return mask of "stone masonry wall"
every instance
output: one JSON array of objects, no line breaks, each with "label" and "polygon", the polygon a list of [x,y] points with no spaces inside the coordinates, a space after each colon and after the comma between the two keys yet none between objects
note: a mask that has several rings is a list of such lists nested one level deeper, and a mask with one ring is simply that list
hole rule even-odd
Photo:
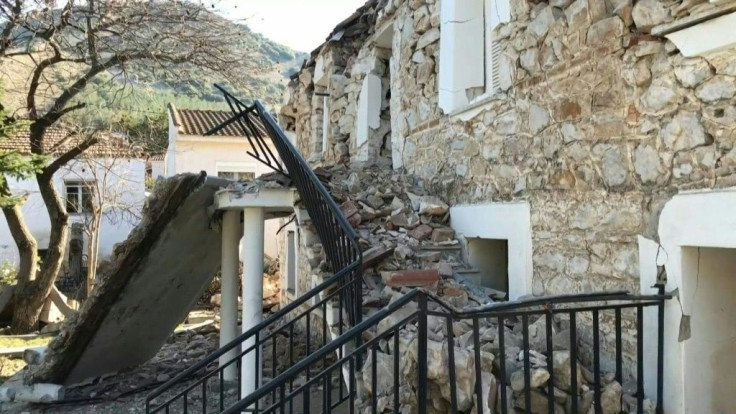
[{"label": "stone masonry wall", "polygon": [[[394,21],[391,80],[390,112],[394,163],[425,179],[428,190],[453,204],[498,202],[523,199],[531,203],[534,276],[533,294],[552,294],[622,288],[638,290],[638,252],[636,235],[642,234],[656,239],[659,210],[679,190],[736,186],[736,51],[707,58],[684,58],[672,43],[647,33],[654,25],[673,19],[673,11],[660,2],[613,0],[555,0],[548,2],[512,1],[512,21],[495,28],[503,43],[502,71],[510,80],[505,90],[475,109],[450,117],[438,108],[439,40],[440,35],[439,0],[389,2],[374,27]],[[300,139],[310,135],[308,97],[301,81],[294,88],[289,107],[297,108],[296,131]],[[332,112],[332,127],[351,135],[354,109]],[[341,108],[353,108],[358,98],[347,85],[338,99],[349,98]],[[324,160],[330,162],[348,159],[355,148],[348,146]],[[363,49],[352,57],[352,63],[374,52],[369,35]],[[347,69],[340,81],[349,85],[360,84]],[[334,148],[341,142],[351,143],[333,132]]]}]

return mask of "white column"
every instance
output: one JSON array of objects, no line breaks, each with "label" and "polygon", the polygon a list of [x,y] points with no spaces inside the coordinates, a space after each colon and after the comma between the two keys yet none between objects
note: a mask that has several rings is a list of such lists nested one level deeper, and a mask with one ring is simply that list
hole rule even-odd
[{"label": "white column", "polygon": [[[237,337],[237,318],[239,290],[238,292],[239,243],[241,235],[240,216],[240,211],[234,210],[228,210],[224,212],[222,223],[222,257],[221,270],[220,343],[221,348]],[[237,364],[233,363],[224,370],[224,381],[235,381],[237,377]],[[234,349],[220,357],[219,363],[221,367],[236,358],[240,351],[236,346]]]},{"label": "white column", "polygon": [[[242,331],[245,332],[262,321],[264,246],[264,212],[262,208],[244,208],[244,241],[242,246],[243,252],[243,291],[242,295],[243,299]],[[242,360],[242,394],[244,398],[257,388],[258,380],[254,374],[256,371],[255,354],[252,350]],[[254,345],[255,337],[244,342],[242,350],[244,350]],[[257,369],[259,378],[261,373],[260,365]]]}]

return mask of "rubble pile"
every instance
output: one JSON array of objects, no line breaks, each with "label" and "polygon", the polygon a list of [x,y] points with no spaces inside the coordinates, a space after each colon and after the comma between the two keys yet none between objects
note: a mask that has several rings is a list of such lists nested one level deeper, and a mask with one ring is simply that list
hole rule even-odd
[{"label": "rubble pile", "polygon": [[[263,285],[263,305],[264,317],[279,310],[280,306],[281,278],[280,273],[279,262],[265,254],[264,256]],[[203,295],[199,303],[207,303],[217,310],[221,305],[221,276],[219,272]],[[242,262],[239,262],[238,290],[239,294],[238,300],[239,310],[242,310],[242,298],[241,300],[243,272]],[[219,310],[218,310],[216,320],[219,325]]]},{"label": "rubble pile", "polygon": [[[475,353],[471,321],[454,321],[452,325],[453,334],[456,394],[459,412],[499,412],[501,401],[499,384],[506,384],[508,412],[525,409],[524,354],[520,320],[508,320],[503,327],[505,346],[505,378],[500,382],[500,349],[498,339],[499,328],[495,320],[480,320],[480,336],[482,411],[475,409]],[[578,414],[594,413],[594,375],[580,359],[576,364],[577,390],[571,390],[572,375],[567,321],[556,317],[553,321],[554,348],[551,357],[553,361],[553,372],[548,371],[546,348],[546,318],[529,321],[530,342],[529,357],[531,369],[531,413],[548,414],[547,392],[549,380],[554,386],[555,414],[572,414],[572,398],[578,398]],[[449,356],[446,319],[430,316],[428,322],[428,413],[445,413],[451,411]],[[409,325],[400,331],[399,357],[400,363],[400,412],[416,412],[417,344],[417,329],[415,325]],[[605,373],[601,378],[601,412],[605,414],[637,413],[637,400],[635,396],[635,383],[626,381],[625,388],[616,381],[614,373]],[[393,409],[393,366],[394,356],[393,341],[381,341],[380,350],[376,353],[378,379],[376,389],[379,412]],[[369,352],[369,360],[358,377],[358,403],[360,408],[369,409],[372,397],[372,357]],[[415,303],[405,311],[393,316],[396,320],[387,320],[378,327],[379,333],[417,309]],[[651,400],[644,400],[642,412],[654,414],[655,405]],[[429,301],[430,310],[439,306]]]},{"label": "rubble pile", "polygon": [[391,298],[390,290],[415,287],[430,288],[457,306],[482,305],[507,297],[505,293],[467,283],[457,272],[469,269],[463,258],[461,244],[449,223],[450,213],[448,204],[439,198],[425,193],[422,182],[413,176],[390,170],[373,167],[361,170],[352,170],[342,165],[328,168],[319,168],[315,171],[338,203],[344,215],[357,232],[359,244],[363,252],[364,280],[370,287],[364,291],[363,306],[367,314],[386,305]]},{"label": "rubble pile", "polygon": [[[317,175],[324,183],[357,233],[363,254],[364,279],[369,288],[364,290],[363,304],[365,317],[405,294],[409,288],[420,287],[433,291],[440,299],[459,310],[475,308],[508,298],[506,293],[474,285],[463,279],[462,272],[469,269],[463,257],[461,243],[449,225],[449,207],[443,200],[425,193],[422,183],[415,177],[394,171],[371,168],[358,171],[342,166],[316,169]],[[577,366],[577,390],[571,390],[570,338],[569,323],[564,317],[555,316],[553,330],[554,352],[546,355],[546,318],[530,319],[531,413],[548,413],[547,393],[549,380],[554,384],[555,413],[572,413],[572,398],[578,398],[578,414],[593,412],[594,380],[589,361],[581,359],[586,350],[580,349]],[[525,408],[522,337],[522,321],[511,318],[505,321],[505,378],[500,379],[499,327],[496,320],[482,320],[480,325],[481,371],[484,413],[500,406],[499,384],[507,384],[509,412]],[[429,413],[444,413],[451,411],[449,357],[446,320],[430,316],[428,345]],[[458,409],[463,412],[471,412],[475,405],[475,352],[470,321],[456,321],[452,324]],[[417,329],[414,323],[400,330],[400,412],[416,412]],[[601,380],[601,409],[604,414],[637,411],[634,385],[626,383],[627,389],[616,381],[613,374],[607,373]],[[381,341],[381,350],[376,354],[378,378],[377,389],[379,412],[393,409],[393,341]],[[367,362],[358,377],[359,409],[369,409],[371,400],[372,360]],[[367,337],[384,332],[416,310],[416,304],[411,303],[383,321]],[[645,399],[644,412],[653,412],[655,404]],[[554,372],[547,372],[547,360],[553,358]],[[440,306],[430,300],[430,307]],[[578,325],[580,331],[587,327]]]},{"label": "rubble pile", "polygon": [[65,387],[65,399],[69,401],[82,400],[96,400],[109,401],[128,395],[148,390],[169,380],[181,372],[183,367],[190,366],[218,348],[219,336],[217,329],[210,323],[198,328],[174,333],[161,348],[154,358],[137,368],[110,375],[92,378],[81,383]]}]

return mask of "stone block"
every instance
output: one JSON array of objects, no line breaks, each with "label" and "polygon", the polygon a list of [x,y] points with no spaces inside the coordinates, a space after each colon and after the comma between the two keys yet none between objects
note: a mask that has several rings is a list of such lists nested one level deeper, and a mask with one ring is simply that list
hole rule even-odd
[{"label": "stone block", "polygon": [[635,152],[635,156],[634,165],[635,171],[639,176],[643,183],[647,183],[656,182],[661,172],[661,162],[658,151],[654,147],[643,144],[638,146]]},{"label": "stone block", "polygon": [[417,240],[422,241],[427,239],[433,232],[433,228],[425,224],[421,224],[414,229],[409,232],[409,236]]},{"label": "stone block", "polygon": [[599,43],[612,41],[622,36],[625,29],[624,24],[618,16],[614,16],[597,22],[590,26],[587,33],[586,42],[587,45],[593,45]]},{"label": "stone block", "polygon": [[696,113],[687,111],[680,111],[673,119],[662,131],[663,142],[667,148],[676,151],[694,148],[706,143],[706,138],[704,129]]},{"label": "stone block", "polygon": [[561,18],[563,15],[562,11],[554,7],[548,6],[541,10],[529,25],[528,29],[536,38],[540,40],[545,38],[548,32],[557,19]]},{"label": "stone block", "polygon": [[430,287],[435,285],[439,282],[440,278],[439,272],[434,269],[430,270],[403,270],[391,272],[382,272],[382,276],[386,285],[393,287]]},{"label": "stone block", "polygon": [[634,6],[632,12],[632,17],[637,29],[641,32],[649,33],[653,27],[665,22],[670,17],[669,12],[668,5],[664,2],[657,0],[639,0]]},{"label": "stone block", "polygon": [[696,95],[701,101],[710,103],[722,100],[727,100],[733,98],[736,94],[736,78],[728,76],[717,75],[702,83],[696,90]]},{"label": "stone block", "polygon": [[580,28],[588,26],[590,22],[588,14],[588,0],[575,0],[565,11],[566,18],[569,27],[574,28]]},{"label": "stone block", "polygon": [[683,86],[690,88],[696,87],[713,76],[713,70],[706,60],[701,58],[694,58],[685,60],[674,68],[674,72],[677,79]]},{"label": "stone block", "polygon": [[446,227],[437,228],[432,231],[432,235],[431,240],[436,243],[454,240],[455,236],[455,232],[452,228]]}]

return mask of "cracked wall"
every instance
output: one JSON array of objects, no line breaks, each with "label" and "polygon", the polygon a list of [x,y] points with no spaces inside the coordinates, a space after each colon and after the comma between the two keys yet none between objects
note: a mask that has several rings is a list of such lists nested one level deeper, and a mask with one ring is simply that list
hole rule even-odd
[{"label": "cracked wall", "polygon": [[[438,78],[440,71],[440,1],[390,1],[383,12],[378,10],[366,37],[332,45],[330,51],[340,50],[346,68],[364,67],[373,49],[370,32],[392,20],[394,33],[390,65],[393,71],[390,96],[393,164],[425,179],[429,190],[454,204],[527,200],[531,206],[534,277],[533,292],[550,294],[624,288],[637,292],[639,275],[637,234],[657,240],[658,215],[666,201],[680,190],[730,187],[736,185],[736,53],[732,50],[707,58],[684,58],[668,40],[648,34],[652,26],[677,17],[658,2],[640,2],[585,0],[539,3],[511,0],[511,22],[497,26],[494,33],[502,49],[501,69],[512,80],[502,92],[468,111],[449,118],[439,106]],[[336,94],[347,109],[333,113],[331,128],[348,132],[354,129],[358,84],[362,78],[347,72],[336,76],[349,92]],[[350,159],[353,149],[349,136],[345,152],[331,154],[322,162],[329,163]],[[308,86],[301,82],[293,87],[292,101],[306,100]],[[306,125],[306,114],[295,123]]]}]

